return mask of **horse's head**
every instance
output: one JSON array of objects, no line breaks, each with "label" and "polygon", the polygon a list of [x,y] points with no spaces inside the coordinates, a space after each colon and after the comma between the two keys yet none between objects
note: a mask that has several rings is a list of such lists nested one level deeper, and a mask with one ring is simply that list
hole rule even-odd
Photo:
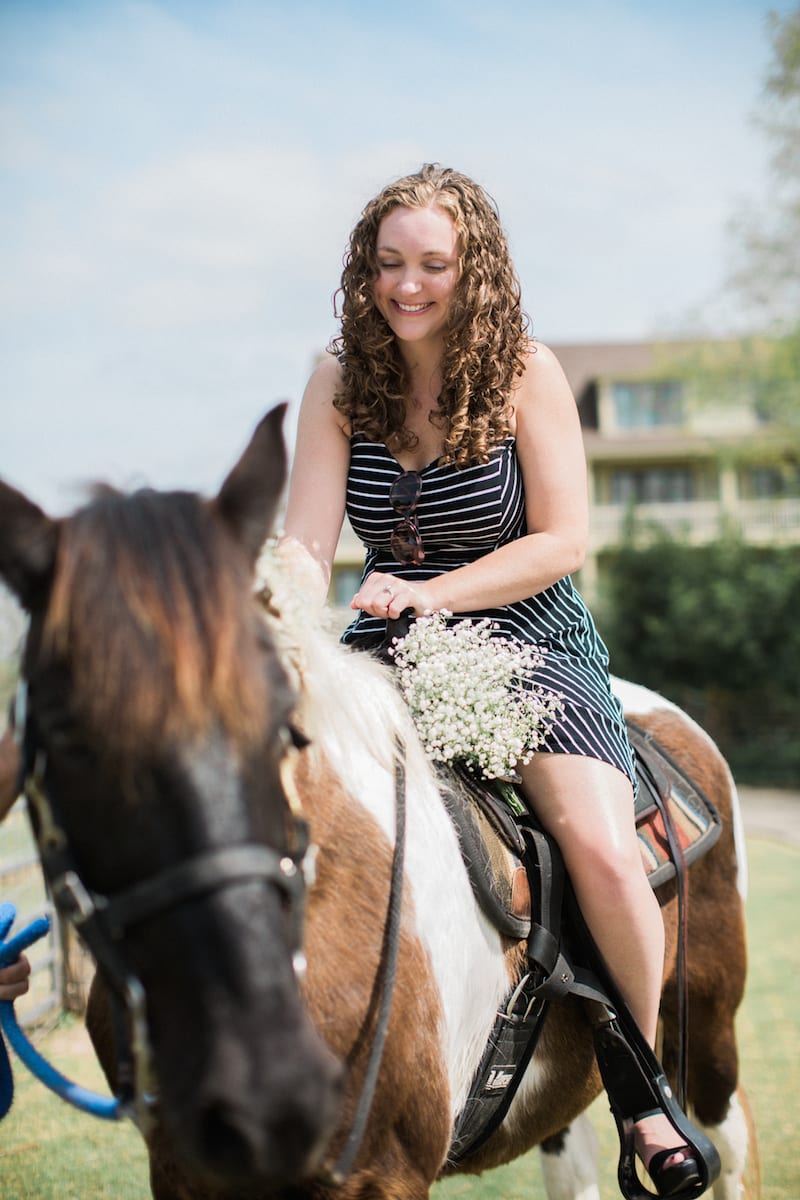
[{"label": "horse's head", "polygon": [[128,497],[105,488],[70,518],[54,521],[18,492],[0,482],[0,574],[32,617],[21,670],[28,687],[23,758],[43,856],[57,899],[77,911],[112,993],[143,989],[161,1119],[182,1151],[199,1169],[240,1189],[299,1177],[313,1165],[329,1132],[335,1106],[336,1068],[304,1015],[293,967],[301,892],[302,827],[292,818],[285,787],[293,696],[278,653],[252,597],[255,558],[271,526],[286,474],[279,408],[262,420],[249,446],[212,501],[186,493],[138,492]]}]

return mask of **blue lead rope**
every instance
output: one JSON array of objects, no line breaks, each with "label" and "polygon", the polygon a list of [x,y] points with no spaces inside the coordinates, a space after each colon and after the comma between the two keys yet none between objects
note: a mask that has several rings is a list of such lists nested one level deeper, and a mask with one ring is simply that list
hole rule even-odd
[{"label": "blue lead rope", "polygon": [[[26,1067],[47,1087],[73,1106],[91,1115],[109,1120],[118,1120],[127,1115],[119,1100],[101,1096],[69,1081],[39,1054],[19,1027],[12,1001],[0,1001],[0,1027],[9,1044]],[[13,937],[5,940],[16,916],[16,905],[0,902],[0,967],[7,966],[16,960],[22,951],[47,934],[50,924],[48,917],[37,918]],[[0,1121],[8,1113],[13,1100],[13,1077],[4,1038],[0,1037]]]}]

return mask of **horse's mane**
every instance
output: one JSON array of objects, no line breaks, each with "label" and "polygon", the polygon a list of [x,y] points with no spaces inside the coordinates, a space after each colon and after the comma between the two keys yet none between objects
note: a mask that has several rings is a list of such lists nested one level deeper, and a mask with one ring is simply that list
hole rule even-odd
[{"label": "horse's mane", "polygon": [[298,700],[297,720],[304,732],[333,759],[343,778],[353,777],[355,762],[365,753],[391,771],[399,738],[407,748],[412,761],[422,763],[421,769],[430,772],[407,706],[393,680],[392,669],[371,655],[342,645],[330,624],[330,614],[322,613],[317,621],[311,618],[303,593],[303,588],[290,565],[278,561],[267,551],[258,566],[260,581],[268,593],[267,618],[282,658],[294,675]]},{"label": "horse's mane", "polygon": [[[270,686],[286,685],[252,600],[250,565],[211,504],[188,492],[162,493],[147,489],[126,495],[104,486],[94,489],[92,502],[61,524],[53,587],[43,632],[42,650],[57,662],[66,662],[72,678],[73,694],[81,716],[107,747],[144,749],[162,744],[172,735],[193,736],[217,721],[244,744],[264,734]],[[258,636],[268,660],[263,671],[253,653]]]},{"label": "horse's mane", "polygon": [[398,737],[406,744],[417,740],[407,709],[391,679],[390,668],[383,665],[371,656],[342,646],[323,630],[306,632],[306,665],[302,675],[303,719],[325,745],[344,749],[358,745],[384,766],[391,767]]},{"label": "horse's mane", "polygon": [[[145,489],[126,495],[104,485],[94,488],[91,502],[61,523],[53,584],[42,636],[42,651],[55,664],[66,663],[71,675],[72,697],[80,716],[111,752],[156,749],[171,738],[200,736],[215,720],[244,745],[263,736],[273,710],[296,704],[296,719],[315,744],[324,749],[342,775],[364,752],[390,770],[399,736],[417,762],[423,757],[408,710],[391,678],[391,670],[370,656],[344,648],[329,629],[309,621],[305,603],[291,597],[292,581],[271,579],[269,589],[284,593],[277,617],[270,617],[254,603],[251,565],[212,505],[190,492],[166,493]],[[286,674],[295,676],[291,690]]]}]

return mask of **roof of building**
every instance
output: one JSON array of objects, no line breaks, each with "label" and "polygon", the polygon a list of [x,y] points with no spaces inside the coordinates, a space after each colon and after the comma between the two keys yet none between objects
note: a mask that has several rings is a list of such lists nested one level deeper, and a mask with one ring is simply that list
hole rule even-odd
[{"label": "roof of building", "polygon": [[579,343],[551,343],[550,347],[558,358],[579,405],[588,388],[600,380],[610,378],[646,378],[658,372],[678,357],[686,355],[700,344],[687,340],[670,342],[651,341]]}]

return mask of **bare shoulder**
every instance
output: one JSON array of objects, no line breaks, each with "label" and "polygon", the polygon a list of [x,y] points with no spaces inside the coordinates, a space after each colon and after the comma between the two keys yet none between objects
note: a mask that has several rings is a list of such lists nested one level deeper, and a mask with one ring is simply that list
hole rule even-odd
[{"label": "bare shoulder", "polygon": [[320,421],[329,421],[337,426],[343,431],[347,423],[346,417],[335,409],[333,402],[341,386],[341,366],[333,356],[326,355],[316,366],[310,377],[304,393],[301,409],[301,418],[311,419],[316,423]]},{"label": "bare shoulder", "polygon": [[524,378],[529,378],[535,382],[545,383],[562,382],[566,383],[566,377],[560,362],[553,350],[543,342],[532,342],[528,353]]},{"label": "bare shoulder", "polygon": [[555,353],[547,346],[540,342],[534,342],[531,346],[526,362],[525,369],[515,392],[514,405],[516,412],[520,415],[550,405],[559,408],[566,405],[574,408],[575,400],[563,369]]},{"label": "bare shoulder", "polygon": [[342,370],[339,361],[331,355],[325,354],[316,365],[310,377],[307,387],[307,391],[312,391],[321,397],[326,394],[332,400],[341,385]]}]

